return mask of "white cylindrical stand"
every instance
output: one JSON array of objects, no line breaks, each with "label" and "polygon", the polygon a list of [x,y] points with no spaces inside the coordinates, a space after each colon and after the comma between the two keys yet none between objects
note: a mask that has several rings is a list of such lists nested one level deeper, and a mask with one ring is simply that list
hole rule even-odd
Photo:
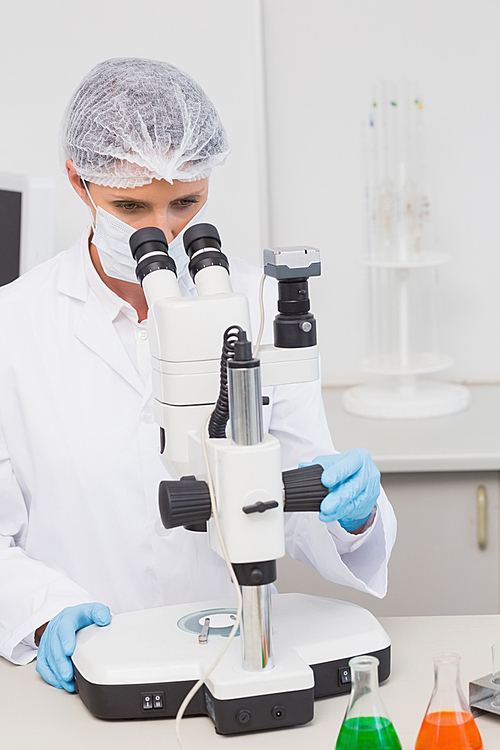
[{"label": "white cylindrical stand", "polygon": [[407,381],[402,379],[398,382],[396,378],[384,382],[357,386],[351,388],[345,391],[342,397],[342,404],[345,410],[354,415],[374,418],[391,419],[416,419],[443,416],[465,410],[472,403],[469,389],[462,385],[439,380],[419,379],[415,376],[410,376]]}]

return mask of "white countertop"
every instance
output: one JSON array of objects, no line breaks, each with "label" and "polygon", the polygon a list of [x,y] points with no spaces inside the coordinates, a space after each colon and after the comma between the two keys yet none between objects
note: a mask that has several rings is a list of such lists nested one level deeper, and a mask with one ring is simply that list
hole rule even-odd
[{"label": "white countertop", "polygon": [[[0,735],[4,750],[86,750],[93,747],[97,750],[176,750],[174,723],[171,719],[127,722],[107,722],[96,719],[85,708],[78,697],[50,687],[34,672],[34,663],[24,667],[16,667],[0,658]],[[468,682],[490,672],[490,645],[500,640],[500,615],[477,616],[384,618],[380,620],[392,639],[393,649],[392,675],[381,689],[382,698],[395,726],[404,750],[412,750],[433,686],[432,655],[443,650],[455,651],[462,655],[461,673],[464,692],[468,696]],[[263,733],[226,737],[217,736],[209,718],[187,718],[182,725],[182,737],[187,750],[301,750],[305,747],[333,750],[348,700],[347,696],[316,701],[314,720],[306,726]],[[500,717],[486,715],[476,719],[486,750],[497,750],[500,746]]]},{"label": "white countertop", "polygon": [[500,470],[500,385],[478,385],[470,387],[472,398],[472,405],[463,412],[449,416],[417,420],[387,420],[366,418],[351,415],[344,411],[340,402],[344,388],[323,388],[323,395],[327,417],[336,449],[342,452],[354,447],[363,447],[369,450],[382,473]]}]

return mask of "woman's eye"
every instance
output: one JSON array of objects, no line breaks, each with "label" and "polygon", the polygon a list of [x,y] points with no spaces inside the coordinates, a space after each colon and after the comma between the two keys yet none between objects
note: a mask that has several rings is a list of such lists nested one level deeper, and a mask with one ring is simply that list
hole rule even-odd
[{"label": "woman's eye", "polygon": [[133,211],[140,207],[139,206],[139,205],[135,203],[123,203],[119,204],[115,204],[117,208],[124,209],[122,210],[129,211]]},{"label": "woman's eye", "polygon": [[182,199],[178,201],[177,201],[175,205],[180,208],[187,208],[192,206],[198,203],[198,199],[196,198],[190,198],[188,199]]}]

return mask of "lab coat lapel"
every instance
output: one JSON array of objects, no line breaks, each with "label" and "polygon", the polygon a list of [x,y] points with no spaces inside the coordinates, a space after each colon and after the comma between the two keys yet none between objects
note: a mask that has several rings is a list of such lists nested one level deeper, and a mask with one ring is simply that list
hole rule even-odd
[{"label": "lab coat lapel", "polygon": [[59,292],[76,300],[76,304],[83,304],[83,312],[75,327],[75,335],[91,350],[111,367],[142,395],[144,394],[144,385],[140,376],[130,359],[111,320],[105,315],[101,304],[94,293],[90,290],[85,271],[84,258],[84,253],[88,252],[88,238],[91,227],[87,227],[79,238],[62,259],[57,286]]},{"label": "lab coat lapel", "polygon": [[142,379],[131,361],[117,333],[111,320],[104,315],[102,307],[94,293],[90,291],[89,296],[85,304],[84,311],[75,329],[75,335],[91,350],[111,367],[143,396],[145,388]]}]

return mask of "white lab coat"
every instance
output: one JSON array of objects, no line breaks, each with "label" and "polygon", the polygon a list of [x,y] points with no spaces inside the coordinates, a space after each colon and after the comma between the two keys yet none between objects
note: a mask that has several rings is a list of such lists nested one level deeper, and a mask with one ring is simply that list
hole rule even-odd
[{"label": "white lab coat", "polygon": [[[145,386],[96,295],[90,290],[84,268],[84,254],[88,252],[88,229],[71,248],[0,290],[0,655],[22,665],[36,656],[32,632],[65,607],[89,601],[107,603],[114,613],[183,602],[233,596],[234,592],[224,562],[207,547],[207,536],[180,528],[158,535],[157,486],[167,476],[158,456],[159,431],[153,420],[151,386]],[[382,491],[373,528],[359,537],[347,534],[337,523],[325,525],[313,514],[292,514],[286,518],[287,549],[294,557],[316,567],[325,578],[383,597],[387,583],[387,562],[394,542],[396,525],[391,507]],[[264,408],[266,427],[281,440],[284,470],[333,450],[324,415],[319,383],[268,389],[272,404]],[[235,259],[231,263],[233,288],[249,296],[255,332],[258,327],[257,289],[261,271]],[[268,328],[275,313],[275,302],[270,300]],[[269,283],[267,297],[275,296],[274,283]]]}]

